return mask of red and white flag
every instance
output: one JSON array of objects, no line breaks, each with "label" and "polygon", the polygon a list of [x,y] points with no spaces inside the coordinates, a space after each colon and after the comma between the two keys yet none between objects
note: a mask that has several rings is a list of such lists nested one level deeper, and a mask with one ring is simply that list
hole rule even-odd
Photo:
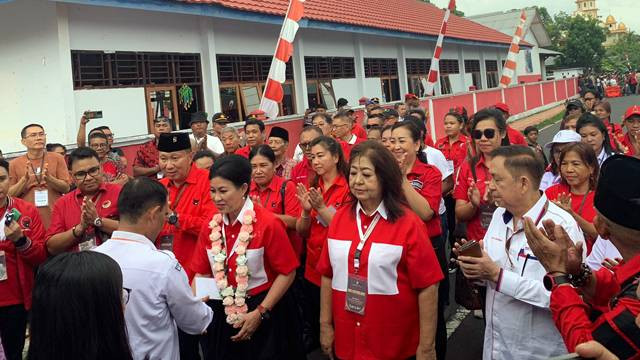
[{"label": "red and white flag", "polygon": [[455,0],[450,0],[448,7],[445,12],[439,35],[437,41],[428,76],[425,90],[425,94],[428,96],[432,95],[435,86],[439,79],[439,62],[442,51],[443,40],[446,34],[447,26],[451,11],[455,10],[456,5]]},{"label": "red and white flag", "polygon": [[290,0],[290,2],[280,34],[274,57],[273,57],[268,77],[260,105],[260,109],[263,110],[268,118],[272,119],[277,117],[279,113],[279,104],[283,98],[283,90],[282,85],[286,79],[286,64],[293,53],[293,43],[299,27],[298,21],[303,17],[304,11],[304,0]]},{"label": "red and white flag", "polygon": [[515,74],[517,64],[516,62],[520,47],[519,46],[521,40],[524,34],[524,26],[526,22],[527,18],[525,11],[523,10],[521,14],[520,21],[513,38],[510,46],[508,56],[503,68],[502,76],[500,82],[500,87],[505,88],[510,85]]}]

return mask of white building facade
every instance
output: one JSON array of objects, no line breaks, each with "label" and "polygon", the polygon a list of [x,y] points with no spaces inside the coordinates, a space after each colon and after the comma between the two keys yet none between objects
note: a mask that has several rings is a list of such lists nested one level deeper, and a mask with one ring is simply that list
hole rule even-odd
[{"label": "white building facade", "polygon": [[[148,134],[153,118],[162,115],[173,119],[175,129],[187,128],[190,114],[195,111],[222,112],[240,121],[258,105],[282,22],[282,16],[235,10],[216,5],[194,4],[170,0],[94,0],[88,1],[0,0],[0,115],[2,126],[0,148],[6,153],[23,150],[18,133],[28,123],[39,123],[45,127],[49,142],[74,143],[80,117],[85,110],[101,110],[105,117],[91,121],[90,127],[108,125],[120,141]],[[302,19],[293,56],[289,63],[281,116],[300,114],[320,103],[326,103],[331,109],[338,98],[346,98],[351,106],[357,106],[359,97],[378,97],[384,102],[400,101],[407,92],[420,93],[420,77],[426,77],[437,36]],[[488,42],[447,37],[441,59],[441,85],[437,90],[437,94],[465,92],[472,86],[478,89],[497,87],[503,62],[507,55],[510,38],[493,30],[485,29],[496,39]],[[535,73],[541,73],[539,57],[532,56]]]}]

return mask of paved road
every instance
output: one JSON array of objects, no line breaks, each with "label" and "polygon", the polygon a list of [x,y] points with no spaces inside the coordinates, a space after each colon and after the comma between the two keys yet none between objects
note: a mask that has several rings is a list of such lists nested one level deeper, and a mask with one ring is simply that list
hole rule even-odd
[{"label": "paved road", "polygon": [[[458,314],[465,317],[449,338],[448,343],[447,360],[474,359],[482,359],[482,351],[484,327],[484,323],[482,319],[478,319],[470,314],[464,316],[462,312],[453,304],[447,312],[448,315]],[[612,119],[617,123],[621,122],[621,118],[628,107],[636,104],[640,105],[640,96],[631,96],[627,97],[609,99],[612,106]],[[549,126],[540,132],[539,143],[544,144],[550,142],[559,129],[559,123]],[[452,326],[459,322],[449,317],[449,325]],[[452,283],[454,279],[451,275]]]}]

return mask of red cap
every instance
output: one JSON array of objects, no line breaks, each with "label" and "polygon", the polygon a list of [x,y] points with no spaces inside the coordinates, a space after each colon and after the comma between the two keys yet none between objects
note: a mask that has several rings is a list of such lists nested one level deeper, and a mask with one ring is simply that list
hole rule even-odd
[{"label": "red cap", "polygon": [[359,99],[359,103],[360,105],[364,105],[370,100],[366,97],[362,97]]},{"label": "red cap", "polygon": [[250,118],[252,117],[258,120],[259,120],[263,121],[268,119],[265,112],[262,110],[258,109],[249,113],[248,117]]},{"label": "red cap", "polygon": [[405,97],[405,101],[407,100],[414,99],[418,99],[418,98],[415,94],[411,93],[406,93],[404,99]]},{"label": "red cap", "polygon": [[640,116],[640,106],[636,105],[629,107],[626,111],[625,115],[624,116],[624,120],[626,120],[632,116],[636,115]]},{"label": "red cap", "polygon": [[507,113],[508,114],[510,114],[510,112],[509,108],[507,104],[503,103],[500,102],[495,105],[495,108]]}]

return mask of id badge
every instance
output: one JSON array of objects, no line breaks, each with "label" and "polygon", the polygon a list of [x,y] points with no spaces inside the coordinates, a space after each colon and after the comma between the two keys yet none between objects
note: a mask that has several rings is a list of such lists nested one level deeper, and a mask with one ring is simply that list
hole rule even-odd
[{"label": "id badge", "polygon": [[0,251],[0,281],[4,281],[8,279],[7,268],[6,260],[6,256],[4,251]]},{"label": "id badge", "polygon": [[367,285],[367,278],[353,274],[349,274],[346,293],[345,310],[364,316],[366,303]]},{"label": "id badge", "polygon": [[89,234],[91,235],[85,235],[84,241],[78,244],[79,250],[81,251],[85,251],[94,249],[96,246],[96,238],[94,234]]},{"label": "id badge", "polygon": [[171,235],[164,235],[160,237],[160,244],[159,249],[162,250],[166,250],[174,252],[173,251],[173,246],[174,236],[170,234]]},{"label": "id badge", "polygon": [[35,190],[35,203],[36,207],[47,207],[49,206],[48,195],[48,191],[49,190],[46,189],[42,190]]},{"label": "id badge", "polygon": [[489,204],[484,204],[479,206],[480,218],[481,225],[484,229],[488,229],[492,219],[493,215],[493,214],[497,208],[495,205]]}]

